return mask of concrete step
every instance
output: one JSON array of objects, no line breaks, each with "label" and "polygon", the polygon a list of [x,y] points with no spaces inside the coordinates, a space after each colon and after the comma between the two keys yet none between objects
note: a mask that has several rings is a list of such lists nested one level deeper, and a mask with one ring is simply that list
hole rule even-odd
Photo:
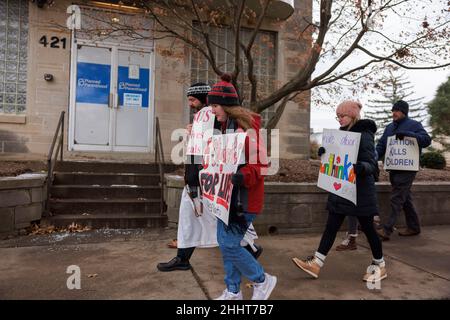
[{"label": "concrete step", "polygon": [[[57,162],[55,167],[55,171],[62,172],[95,172],[100,173],[104,172],[109,173],[159,173],[159,166],[155,163],[135,163],[113,162],[108,162],[76,161],[65,161],[61,162]],[[176,170],[177,166],[173,164],[164,164],[164,172],[170,172]]]},{"label": "concrete step", "polygon": [[49,223],[57,227],[65,227],[73,223],[76,223],[82,226],[87,226],[96,229],[102,228],[121,229],[146,228],[163,228],[167,226],[167,216],[163,215],[144,215],[140,214],[128,215],[120,214],[116,215],[104,214],[97,214],[94,216],[68,215],[59,215],[46,218],[47,223]]},{"label": "concrete step", "polygon": [[101,185],[105,186],[118,185],[132,185],[137,186],[157,185],[160,181],[160,174],[125,173],[94,173],[82,172],[76,173],[54,172],[54,185]]},{"label": "concrete step", "polygon": [[135,198],[131,199],[126,198],[120,199],[100,199],[78,198],[72,198],[70,199],[50,199],[49,204],[49,209],[52,214],[59,215],[76,214],[80,215],[87,214],[93,215],[106,213],[110,215],[122,214],[124,215],[147,214],[161,214],[161,206],[160,199],[145,199],[140,200]]},{"label": "concrete step", "polygon": [[55,185],[51,188],[50,197],[60,199],[64,198],[68,199],[79,198],[100,199],[137,198],[146,198],[159,199],[161,195],[161,190],[159,186],[137,186],[121,185],[112,186],[90,185]]}]

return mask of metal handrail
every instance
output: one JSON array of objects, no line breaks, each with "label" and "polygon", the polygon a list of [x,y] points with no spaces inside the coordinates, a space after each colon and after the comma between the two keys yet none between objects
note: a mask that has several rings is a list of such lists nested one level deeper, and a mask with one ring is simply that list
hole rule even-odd
[{"label": "metal handrail", "polygon": [[[65,111],[62,111],[59,118],[58,123],[48,155],[47,160],[47,197],[45,205],[45,211],[50,215],[48,204],[49,202],[50,190],[53,183],[53,173],[54,165],[58,157],[58,153],[60,156],[60,161],[63,162],[63,154],[64,132],[64,123]],[[55,144],[57,140],[58,142],[56,149],[55,161],[53,161],[53,155],[55,148]],[[58,133],[61,131],[60,135]],[[59,140],[58,138],[59,135]]]},{"label": "metal handrail", "polygon": [[165,164],[164,155],[162,141],[160,128],[159,119],[160,118],[156,117],[156,133],[154,149],[155,149],[155,163],[157,163],[159,168],[160,178],[161,193],[160,200],[160,213],[162,214],[167,211],[166,210],[166,204],[164,200],[164,187],[165,183],[164,178],[164,162]]}]

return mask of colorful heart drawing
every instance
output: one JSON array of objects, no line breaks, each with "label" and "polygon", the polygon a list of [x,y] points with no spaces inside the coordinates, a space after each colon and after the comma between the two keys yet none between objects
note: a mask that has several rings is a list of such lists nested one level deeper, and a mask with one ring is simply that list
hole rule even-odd
[{"label": "colorful heart drawing", "polygon": [[342,183],[337,183],[336,181],[333,185],[336,191],[340,189],[342,185],[340,184]]}]

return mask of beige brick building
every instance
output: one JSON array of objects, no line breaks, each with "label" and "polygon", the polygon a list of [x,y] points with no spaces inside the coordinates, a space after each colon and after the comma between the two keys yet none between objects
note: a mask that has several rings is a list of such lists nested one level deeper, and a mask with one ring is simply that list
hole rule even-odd
[{"label": "beige brick building", "polygon": [[[0,159],[46,159],[61,112],[66,111],[64,130],[64,147],[65,159],[101,159],[139,161],[151,160],[154,154],[155,118],[160,120],[165,159],[169,159],[171,150],[179,141],[171,141],[171,135],[174,129],[185,127],[189,120],[185,92],[190,83],[197,81],[216,82],[188,46],[178,43],[175,47],[172,39],[136,41],[122,37],[114,40],[92,40],[80,31],[73,32],[65,26],[70,15],[67,10],[74,2],[69,0],[48,1],[41,9],[37,3],[46,1],[0,0]],[[272,43],[270,57],[264,61],[262,55],[258,72],[275,86],[282,84],[298,70],[302,55],[309,46],[309,41],[298,37],[298,23],[312,16],[312,0],[281,1],[295,4],[296,13],[284,23],[265,22],[262,29]],[[280,131],[280,157],[285,158],[309,158],[310,106],[310,94],[304,94],[288,104],[277,127]],[[134,17],[132,10],[118,6],[108,9],[99,1],[84,1],[79,4],[83,24],[84,13],[90,12],[94,15],[114,14],[114,19],[125,21]],[[268,92],[276,88],[267,85],[264,90]],[[114,4],[118,1],[103,1]]]}]

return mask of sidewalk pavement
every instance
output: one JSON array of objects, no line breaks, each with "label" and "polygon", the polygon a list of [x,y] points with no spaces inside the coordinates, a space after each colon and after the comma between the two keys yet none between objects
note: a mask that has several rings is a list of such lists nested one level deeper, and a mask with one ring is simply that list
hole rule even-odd
[{"label": "sidewalk pavement", "polygon": [[[218,297],[224,288],[222,259],[218,248],[198,249],[194,252],[191,262],[193,269],[188,271],[159,272],[156,268],[157,262],[166,262],[176,255],[176,250],[168,248],[166,244],[177,234],[175,229],[158,230],[139,229],[135,230],[97,230],[72,234],[65,233],[35,236],[26,236],[0,241],[0,299],[199,299],[203,300]],[[381,282],[381,290],[369,290],[361,278],[371,261],[371,254],[364,236],[358,237],[358,250],[347,252],[337,252],[332,248],[318,280],[312,279],[293,264],[291,258],[295,256],[303,258],[314,253],[320,240],[320,234],[262,236],[257,242],[264,247],[260,260],[266,272],[278,276],[278,283],[270,299],[450,299],[450,226],[424,227],[420,236],[403,238],[396,235],[388,242],[383,242],[383,248],[389,277]],[[68,290],[66,283],[70,274],[66,273],[67,266],[78,265],[81,271],[81,289]],[[251,298],[252,289],[247,286],[249,280],[243,279],[242,289],[245,298]],[[335,246],[340,243],[343,233],[339,233]]]}]

